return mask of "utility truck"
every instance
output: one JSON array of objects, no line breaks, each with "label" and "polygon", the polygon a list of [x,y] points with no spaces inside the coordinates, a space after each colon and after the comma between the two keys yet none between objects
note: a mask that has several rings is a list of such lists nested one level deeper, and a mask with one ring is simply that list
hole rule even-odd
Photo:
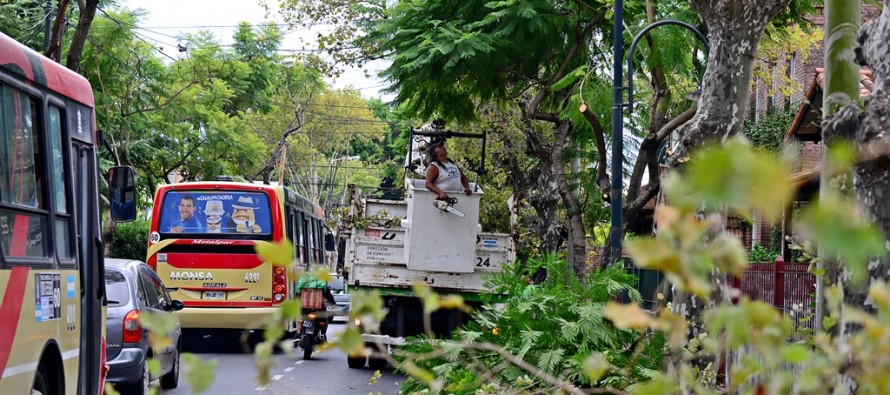
[{"label": "utility truck", "polygon": [[[341,235],[346,238],[344,266],[350,290],[377,290],[382,297],[387,314],[381,323],[380,333],[363,333],[363,341],[371,348],[383,353],[389,352],[389,347],[403,342],[404,338],[425,332],[423,307],[420,300],[413,294],[412,285],[418,282],[425,284],[439,294],[460,294],[469,305],[479,308],[483,295],[489,291],[483,285],[483,275],[500,271],[503,264],[513,261],[515,254],[511,235],[484,232],[479,224],[479,204],[485,193],[479,185],[471,183],[472,196],[454,193],[448,201],[436,201],[436,194],[425,188],[425,179],[405,177],[405,199],[399,200],[366,198],[355,186],[351,188],[348,212]],[[460,134],[444,130],[444,123],[433,124],[411,132],[411,149],[406,159],[407,170],[426,169],[416,164],[425,162],[424,149],[433,139],[447,137],[482,137],[484,146],[484,135]],[[432,314],[430,322],[432,332],[440,336],[446,336],[469,317],[465,313],[455,310],[441,310]],[[372,354],[367,364],[376,369],[385,366],[387,360]],[[367,359],[348,357],[350,368],[363,368]]]}]

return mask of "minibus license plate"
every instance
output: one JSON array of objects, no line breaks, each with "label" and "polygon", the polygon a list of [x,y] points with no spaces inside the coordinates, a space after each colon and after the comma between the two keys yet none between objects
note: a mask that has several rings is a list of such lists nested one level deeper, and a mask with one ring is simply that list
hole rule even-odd
[{"label": "minibus license plate", "polygon": [[204,290],[202,299],[218,299],[220,300],[225,299],[225,292],[223,291],[205,291]]}]

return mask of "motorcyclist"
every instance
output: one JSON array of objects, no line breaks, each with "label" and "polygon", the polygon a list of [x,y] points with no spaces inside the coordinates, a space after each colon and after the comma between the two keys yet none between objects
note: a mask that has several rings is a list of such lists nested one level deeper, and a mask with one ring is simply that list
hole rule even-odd
[{"label": "motorcyclist", "polygon": [[[335,305],[336,302],[330,289],[326,281],[318,278],[313,274],[311,270],[307,270],[299,280],[295,289],[297,294],[302,294],[303,289],[321,289],[324,300],[330,304]],[[327,328],[332,320],[333,317],[326,317],[327,324],[322,326],[322,334],[326,339]],[[301,337],[304,329],[301,325],[300,330]],[[327,310],[325,305],[322,310]]]}]

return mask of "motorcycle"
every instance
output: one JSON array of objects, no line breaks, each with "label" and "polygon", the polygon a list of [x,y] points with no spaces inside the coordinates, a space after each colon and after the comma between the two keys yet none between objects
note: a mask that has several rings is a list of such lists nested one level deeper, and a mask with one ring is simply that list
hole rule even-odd
[{"label": "motorcycle", "polygon": [[[327,316],[323,301],[319,307],[317,303],[308,303],[312,305],[307,307],[307,303],[303,303],[302,314],[302,318],[298,322],[298,327],[301,328],[299,340],[299,345],[303,350],[303,360],[309,360],[313,351],[316,346],[326,342],[325,330],[327,323]],[[310,299],[304,295],[303,300]]]}]

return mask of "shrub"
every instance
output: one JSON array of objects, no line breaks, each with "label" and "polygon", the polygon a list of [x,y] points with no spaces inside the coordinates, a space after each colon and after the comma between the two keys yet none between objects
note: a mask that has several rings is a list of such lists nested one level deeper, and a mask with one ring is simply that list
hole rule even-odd
[{"label": "shrub", "polygon": [[748,252],[749,260],[750,263],[754,263],[773,262],[779,255],[776,251],[768,251],[765,247],[760,244],[755,244],[752,249],[752,250]]},{"label": "shrub", "polygon": [[[423,337],[413,339],[396,351],[396,361],[407,362],[436,374],[444,393],[498,393],[507,388],[519,388],[546,393],[556,389],[552,382],[541,379],[539,374],[512,363],[512,356],[524,361],[543,373],[582,387],[592,387],[607,381],[609,386],[619,388],[650,377],[650,373],[660,368],[663,339],[649,338],[638,344],[639,336],[629,331],[617,329],[602,316],[606,302],[625,292],[634,300],[639,301],[639,294],[632,288],[637,279],[617,265],[595,272],[582,283],[572,271],[568,262],[549,254],[541,259],[531,259],[525,269],[516,264],[505,267],[504,272],[488,278],[489,286],[497,292],[504,292],[510,295],[499,309],[491,304],[475,315],[473,321],[456,333],[453,340],[431,340]],[[607,374],[598,381],[592,380],[586,370],[594,353],[619,369],[628,368],[623,374]],[[410,377],[402,386],[402,393],[421,392],[430,388],[422,381]],[[526,273],[533,273],[537,284],[528,284]],[[539,278],[545,271],[546,279]]]},{"label": "shrub", "polygon": [[116,258],[129,259],[144,261],[146,258],[150,224],[148,220],[137,218],[135,221],[126,223],[117,224],[112,235],[111,246],[111,256]]}]

